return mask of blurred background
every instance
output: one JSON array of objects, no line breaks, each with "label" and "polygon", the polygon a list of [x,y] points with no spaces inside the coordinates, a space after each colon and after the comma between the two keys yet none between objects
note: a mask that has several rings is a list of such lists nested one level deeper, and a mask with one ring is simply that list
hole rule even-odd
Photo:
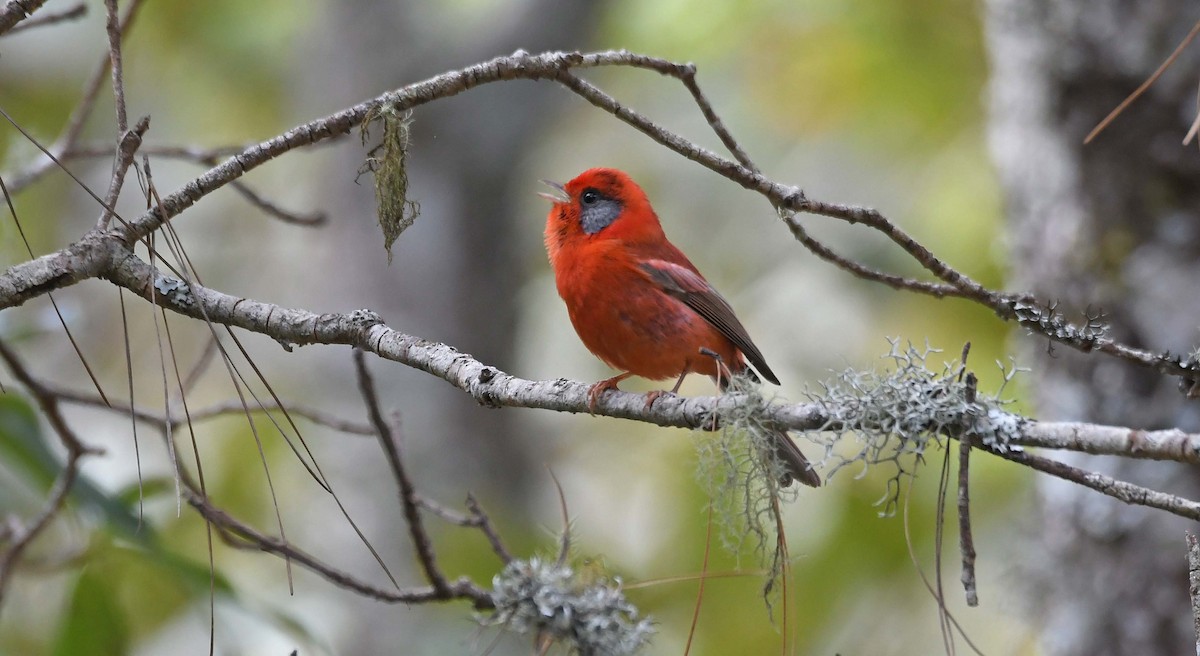
[{"label": "blurred background", "polygon": [[[130,116],[152,115],[147,144],[215,147],[255,142],[410,82],[514,50],[623,48],[698,65],[700,82],[721,116],[767,175],[823,200],[877,207],[947,261],[991,287],[1002,287],[1006,255],[999,185],[987,158],[984,93],[988,69],[978,3],[780,0],[688,2],[495,0],[321,2],[317,0],[151,0],[137,18],[123,51]],[[971,304],[906,295],[863,282],[814,258],[791,238],[765,201],[657,145],[551,82],[492,83],[414,111],[408,189],[421,215],[397,243],[391,267],[381,242],[369,178],[355,179],[367,151],[356,136],[289,155],[251,172],[244,181],[289,210],[325,210],[331,219],[319,229],[282,224],[225,189],[180,216],[176,227],[206,283],[227,293],[324,313],[373,308],[396,330],[447,343],[518,377],[591,381],[612,375],[577,339],[554,287],[541,240],[547,205],[535,195],[541,178],[563,181],[594,165],[624,168],[648,191],[668,234],[730,301],[783,382],[777,394],[796,401],[838,369],[882,367],[888,336],[945,349],[931,363],[954,359],[968,340],[983,390],[997,388],[1008,354],[1006,325]],[[473,491],[517,555],[552,554],[561,528],[559,498],[547,467],[561,480],[578,554],[632,584],[630,600],[656,620],[653,654],[683,653],[705,547],[707,494],[697,479],[693,434],[614,420],[517,409],[488,410],[426,373],[371,359],[385,405],[401,413],[405,455],[421,493],[455,508]],[[87,442],[107,450],[82,469],[99,494],[124,502],[123,510],[79,503],[36,545],[0,616],[0,654],[205,653],[208,637],[208,549],[203,523],[187,508],[178,513],[163,442],[147,428],[139,437],[146,520],[160,540],[152,554],[120,524],[137,511],[138,470],[128,423],[110,414],[73,408],[70,415]],[[879,517],[890,471],[845,471],[819,490],[802,490],[785,515],[793,563],[786,612],[767,613],[755,556],[714,548],[710,570],[745,572],[708,582],[692,654],[778,653],[785,640],[803,654],[922,654],[942,650],[937,606],[908,554],[901,517]],[[216,545],[218,654],[529,654],[530,639],[477,627],[465,603],[405,608],[366,600],[296,567],[291,595],[282,560]],[[1035,654],[1039,627],[1015,575],[1033,477],[990,457],[976,457],[972,474],[981,606],[962,605],[955,528],[945,544],[948,604],[968,635],[989,654]],[[27,130],[52,142],[106,47],[102,3],[90,3],[86,19],[0,39],[0,102]],[[420,583],[392,480],[373,440],[302,423],[305,438],[354,518],[404,585]],[[287,536],[303,548],[382,586],[387,581],[336,508],[262,419],[264,442]],[[246,334],[243,341],[283,399],[362,421],[349,348],[310,346],[286,353],[270,340]],[[254,440],[242,417],[201,424],[196,439],[214,502],[268,532],[275,531],[272,504]],[[92,280],[56,295],[109,393],[124,398],[124,360],[116,289]],[[673,131],[722,152],[682,85],[651,73],[611,68],[584,76]],[[20,193],[16,203],[37,254],[60,248],[93,226],[97,208],[63,174],[55,173]],[[84,390],[87,383],[44,298],[0,315],[0,330],[42,377]],[[446,572],[488,584],[500,565],[478,533],[430,520]],[[914,264],[872,233],[809,216],[805,226],[851,257],[894,273],[917,274]],[[138,404],[162,409],[162,382],[150,307],[129,299]],[[921,569],[933,576],[936,475],[918,478],[911,503],[911,540]],[[45,492],[18,465],[0,465],[0,510],[28,514]],[[212,366],[188,402],[198,408],[235,396],[220,364]],[[158,188],[171,191],[205,170],[196,164],[158,158],[153,163]],[[36,151],[13,130],[0,130],[2,171],[21,170]],[[172,325],[182,366],[196,361],[207,329],[176,318]],[[83,141],[106,145],[114,138],[111,101],[105,91]],[[27,259],[10,221],[0,222],[0,252],[6,265]],[[71,164],[92,185],[106,183],[108,158]],[[127,186],[121,209],[138,212],[137,190]],[[707,381],[690,380],[684,394],[711,394]],[[9,394],[6,413],[22,418],[23,402]],[[628,390],[654,390],[652,382],[630,380]]]}]

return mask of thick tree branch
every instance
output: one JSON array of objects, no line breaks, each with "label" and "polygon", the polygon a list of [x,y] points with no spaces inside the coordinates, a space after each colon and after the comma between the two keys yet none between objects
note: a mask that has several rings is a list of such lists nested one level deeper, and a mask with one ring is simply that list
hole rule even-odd
[{"label": "thick tree branch", "polygon": [[[189,287],[158,274],[130,252],[116,266],[109,279],[151,301],[151,287],[159,289],[153,298],[167,309],[196,318],[203,316],[197,304],[202,304],[208,317],[215,323],[243,328],[288,344],[347,344],[437,376],[473,396],[481,405],[535,408],[574,413],[588,412],[588,384],[566,380],[532,381],[509,375],[447,345],[403,333],[389,327],[374,313],[364,310],[343,314],[317,314],[236,297],[196,285]],[[996,423],[1007,422],[1017,427],[1008,444],[1138,458],[1200,463],[1200,435],[1173,430],[1153,431],[1070,422],[1039,422],[994,409],[989,421]],[[687,429],[705,429],[713,412],[728,411],[744,401],[737,394],[718,397],[661,397],[646,409],[644,394],[613,392],[601,396],[595,414]],[[788,430],[814,431],[839,428],[835,420],[821,403],[778,404],[768,408],[766,419]],[[959,432],[972,430],[972,426],[959,426]],[[160,290],[169,286],[173,291],[168,295]]]},{"label": "thick tree branch", "polygon": [[7,32],[20,22],[26,19],[44,4],[47,0],[9,0],[0,11],[0,35]]},{"label": "thick tree branch", "polygon": [[58,12],[44,12],[35,17],[29,18],[13,26],[5,33],[9,35],[23,31],[80,18],[87,14],[87,5],[81,2],[72,7]]},{"label": "thick tree branch", "polygon": [[63,249],[11,267],[0,275],[0,310],[22,304],[56,289],[68,286],[87,279],[99,277],[111,267],[111,237],[95,232],[90,232],[78,241]]}]

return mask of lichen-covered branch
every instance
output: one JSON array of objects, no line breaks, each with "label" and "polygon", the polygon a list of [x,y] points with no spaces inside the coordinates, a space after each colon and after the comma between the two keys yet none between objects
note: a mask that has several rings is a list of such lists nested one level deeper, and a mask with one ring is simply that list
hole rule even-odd
[{"label": "lichen-covered branch", "polygon": [[[388,327],[378,315],[366,310],[342,314],[320,314],[237,297],[196,285],[190,286],[162,275],[130,252],[116,266],[109,279],[151,301],[150,288],[157,289],[153,299],[168,309],[192,317],[201,318],[200,304],[213,322],[238,327],[290,344],[347,344],[431,374],[472,395],[482,406],[535,408],[574,413],[588,413],[588,384],[569,380],[535,381],[512,376],[447,345],[400,332]],[[991,407],[984,415],[987,425],[1009,445],[1076,451],[1093,454],[1200,463],[1200,435],[1173,430],[1145,431],[1121,427],[1069,422],[1040,422]],[[708,427],[711,414],[733,409],[743,401],[736,394],[717,397],[694,397],[662,396],[648,409],[642,394],[611,392],[601,396],[595,410],[598,415],[641,421],[662,426],[696,429]],[[818,403],[772,404],[766,411],[769,421],[787,430],[812,431],[838,429],[838,416],[826,405]],[[979,430],[980,424],[954,426],[959,433]]]}]

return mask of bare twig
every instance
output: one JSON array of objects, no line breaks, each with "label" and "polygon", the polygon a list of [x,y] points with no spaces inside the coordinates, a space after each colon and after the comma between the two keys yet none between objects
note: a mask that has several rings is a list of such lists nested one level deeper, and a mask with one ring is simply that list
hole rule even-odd
[{"label": "bare twig", "polygon": [[1139,97],[1170,67],[1186,47],[1200,31],[1200,21],[1197,21],[1190,31],[1176,48],[1151,76],[1144,81],[1138,88],[1127,97],[1113,110],[1084,138],[1083,143],[1088,144],[1131,104]]},{"label": "bare twig", "polygon": [[222,539],[232,546],[239,548],[251,548],[278,555],[312,571],[334,584],[367,597],[390,603],[405,603],[414,604],[463,599],[471,601],[476,609],[485,610],[493,607],[490,594],[465,577],[448,584],[445,591],[439,592],[431,587],[406,588],[394,591],[380,588],[361,581],[325,563],[319,559],[295,547],[285,540],[262,534],[216,507],[189,487],[185,492],[185,499],[207,520],[218,528]]},{"label": "bare twig", "polygon": [[696,79],[696,69],[694,65],[688,64],[680,78],[684,85],[692,95],[694,101],[700,109],[707,122],[726,147],[739,163],[752,172],[759,173],[758,168],[726,127],[721,119],[712,106],[710,101],[700,88]]},{"label": "bare twig", "polygon": [[[265,213],[286,223],[310,227],[324,224],[328,219],[327,212],[305,212],[288,210],[269,200],[243,182],[235,181],[230,183],[231,187],[253,205]],[[160,157],[185,160],[211,167],[217,165],[221,158],[226,158],[242,151],[245,146],[230,146],[215,148],[203,148],[192,146],[156,146],[141,148],[144,153]],[[76,158],[108,157],[112,155],[113,148],[99,145],[76,146],[62,155],[64,161]]]},{"label": "bare twig", "polygon": [[128,125],[123,76],[123,64],[121,54],[121,47],[122,33],[118,13],[117,0],[105,0],[106,14],[106,31],[108,36],[110,65],[118,134],[122,134],[127,131]]},{"label": "bare twig", "polygon": [[902,516],[902,523],[906,547],[910,560],[928,593],[938,601],[940,618],[944,630],[946,621],[961,635],[967,644],[977,655],[982,656],[982,652],[974,643],[954,616],[939,598],[937,591],[922,567],[915,551],[910,529],[910,502],[913,496],[912,487],[917,477],[908,477],[908,489],[904,497]]},{"label": "bare twig", "polygon": [[938,485],[935,518],[934,555],[934,584],[940,628],[947,656],[954,656],[956,652],[956,645],[954,637],[954,628],[946,601],[946,596],[943,579],[943,554],[946,502],[950,478],[950,451],[948,447],[944,453],[942,467],[938,477]]},{"label": "bare twig", "polygon": [[140,444],[138,440],[134,378],[134,371],[129,333],[128,313],[126,307],[123,288],[118,288],[118,294],[121,322],[123,350],[126,370],[128,401],[127,409],[130,420],[130,426],[135,455],[135,461],[138,486],[138,529],[140,530],[144,514],[144,492]]},{"label": "bare twig", "polygon": [[488,540],[494,552],[505,565],[515,559],[503,544],[490,519],[484,512],[473,495],[468,493],[466,503],[469,514],[460,513],[423,496],[418,493],[414,493],[414,502],[421,508],[452,524],[463,527],[479,528]]},{"label": "bare twig", "polygon": [[[373,428],[366,424],[340,418],[319,409],[308,407],[290,402],[279,404],[271,400],[263,399],[256,411],[266,412],[280,409],[286,407],[289,413],[312,422],[338,431],[357,435],[374,436],[375,432]],[[230,414],[242,413],[242,408],[235,398],[198,410],[193,415],[193,419],[199,421]]]},{"label": "bare twig", "polygon": [[[169,422],[174,426],[178,426],[187,421],[184,417],[172,413],[170,417],[138,408],[131,410],[128,402],[116,403],[109,408],[100,397],[44,383],[48,392],[65,402],[101,408],[123,415],[131,415],[138,420],[162,428]],[[375,430],[366,424],[337,417],[322,410],[289,402],[285,404],[291,414],[337,431],[356,435],[375,436]],[[243,408],[237,399],[230,399],[189,413],[193,422],[197,422],[233,414],[243,414]],[[281,408],[274,401],[264,400],[261,408],[256,408],[254,412],[268,412]]]},{"label": "bare twig", "polygon": [[970,514],[969,483],[969,463],[973,437],[969,434],[960,438],[959,449],[958,498],[959,533],[962,568],[961,579],[965,593],[967,605],[971,607],[979,606],[976,582],[975,567],[976,554],[973,541]]},{"label": "bare twig", "polygon": [[50,25],[80,18],[87,14],[87,5],[81,2],[67,9],[55,12],[45,12],[37,16],[29,18],[17,24],[7,31],[7,36],[26,30]]},{"label": "bare twig", "polygon": [[205,372],[218,352],[219,342],[215,336],[211,335],[206,341],[205,346],[185,377],[182,386],[185,393],[193,389]]},{"label": "bare twig", "polygon": [[1197,656],[1200,656],[1200,545],[1195,534],[1190,532],[1185,532],[1189,578],[1189,594],[1193,615],[1194,628],[1196,635],[1196,646]]},{"label": "bare twig", "polygon": [[394,430],[384,419],[380,408],[372,379],[361,350],[356,348],[353,353],[360,391],[367,409],[369,417],[387,457],[389,466],[399,488],[401,505],[408,524],[411,538],[427,580],[431,585],[436,595],[446,599],[450,594],[450,586],[439,565],[417,504],[415,488],[404,467],[399,448],[399,442]]},{"label": "bare twig", "polygon": [[149,126],[149,117],[145,116],[140,120],[133,130],[122,130],[116,156],[113,165],[113,172],[110,182],[110,186],[104,201],[104,209],[97,223],[97,228],[101,230],[106,229],[114,214],[114,210],[128,170],[133,163],[137,150],[145,133]]},{"label": "bare twig", "polygon": [[505,546],[491,522],[490,518],[482,509],[473,494],[467,493],[466,506],[474,518],[478,526],[487,538],[494,552],[506,565],[514,560],[514,556]]},{"label": "bare twig", "polygon": [[[110,52],[105,52],[85,84],[82,96],[72,113],[64,130],[45,153],[46,157],[39,160],[31,166],[13,177],[11,187],[13,193],[17,193],[57,167],[62,168],[61,157],[72,149],[82,133],[84,127],[93,110],[111,61]],[[131,27],[143,0],[130,0],[119,23],[120,32],[125,35]],[[10,5],[21,2],[21,0],[10,0]]]},{"label": "bare twig", "polygon": [[956,287],[948,284],[918,280],[881,272],[839,255],[811,236],[792,212],[786,212],[784,218],[785,223],[791,231],[794,237],[812,253],[848,272],[863,279],[884,284],[895,289],[912,291],[937,298],[950,297],[965,297],[964,293]]},{"label": "bare twig", "polygon": [[1056,461],[1024,452],[1010,451],[1006,452],[992,451],[1001,457],[1089,488],[1131,505],[1141,505],[1166,511],[1188,519],[1200,520],[1200,503],[1119,480],[1099,473],[1087,471]]}]

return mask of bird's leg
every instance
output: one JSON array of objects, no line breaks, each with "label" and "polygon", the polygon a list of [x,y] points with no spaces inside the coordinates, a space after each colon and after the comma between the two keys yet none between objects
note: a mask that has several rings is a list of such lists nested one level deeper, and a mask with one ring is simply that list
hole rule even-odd
[{"label": "bird's leg", "polygon": [[662,396],[670,394],[671,395],[676,395],[687,375],[690,373],[690,364],[685,366],[683,371],[670,391],[658,390],[647,393],[645,403],[645,407],[648,411],[655,401]]},{"label": "bird's leg", "polygon": [[630,372],[626,372],[613,377],[597,382],[590,387],[588,394],[588,403],[589,413],[594,415],[599,399],[600,395],[609,390],[619,390],[618,383],[634,374]]},{"label": "bird's leg", "polygon": [[[716,364],[717,373],[715,378],[719,393],[723,391],[725,387],[722,377],[726,380],[730,380],[732,375],[719,354],[705,347],[701,347],[699,351],[701,354],[712,358]],[[711,420],[710,430],[714,431],[718,428],[716,415],[714,414]]]},{"label": "bird's leg", "polygon": [[731,380],[733,376],[729,369],[725,364],[720,354],[705,347],[698,349],[701,354],[711,358],[715,361],[717,368],[716,383],[719,391],[724,391],[725,386],[723,383],[722,376],[726,380]]}]

